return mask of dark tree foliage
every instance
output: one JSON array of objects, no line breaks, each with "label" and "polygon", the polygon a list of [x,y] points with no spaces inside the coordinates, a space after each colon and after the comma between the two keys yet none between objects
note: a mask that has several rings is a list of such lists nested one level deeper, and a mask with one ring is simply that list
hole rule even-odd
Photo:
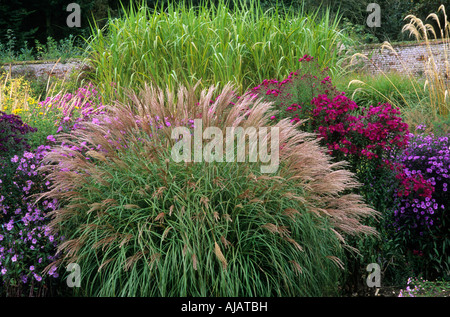
[{"label": "dark tree foliage", "polygon": [[[259,2],[263,8],[267,9],[278,6],[278,7],[285,6],[290,8],[299,12],[302,10],[308,11],[323,10],[329,7],[333,14],[340,14],[343,22],[347,21],[356,27],[361,38],[364,38],[364,34],[367,34],[381,42],[384,41],[396,41],[413,40],[406,34],[401,32],[402,28],[406,23],[404,19],[408,14],[412,14],[425,21],[429,14],[436,13],[442,3],[446,8],[447,14],[450,14],[450,0],[324,0],[320,1],[314,0],[260,0]],[[381,15],[381,27],[368,27],[366,22],[370,12],[366,11],[369,3],[376,3],[380,5]],[[432,21],[428,20],[426,22],[432,24]]]},{"label": "dark tree foliage", "polygon": [[7,42],[7,34],[6,30],[9,29],[13,30],[17,41],[21,43],[33,36],[36,33],[37,29],[36,27],[32,27],[26,26],[26,22],[29,17],[33,12],[32,8],[27,8],[24,4],[22,0],[13,0],[5,1],[1,0],[0,3],[0,42]]},{"label": "dark tree foliage", "polygon": [[[15,37],[16,50],[26,41],[33,43],[35,39],[44,42],[50,36],[57,40],[68,37],[70,34],[88,36],[90,23],[94,21],[101,27],[105,24],[108,18],[120,16],[123,7],[128,8],[131,3],[138,5],[144,3],[150,8],[161,8],[170,1],[177,0],[0,0],[0,43],[6,43],[8,39],[8,29],[12,30]],[[332,14],[341,14],[343,22],[348,22],[356,27],[358,33],[368,34],[379,41],[388,41],[408,40],[408,35],[402,34],[401,29],[405,23],[404,17],[409,14],[413,14],[424,20],[431,12],[436,12],[441,4],[445,4],[450,13],[450,0],[328,0],[260,0],[257,1],[264,10],[288,8],[293,12],[316,11],[331,8]],[[366,23],[369,13],[366,9],[368,4],[374,2],[381,6],[381,27],[369,28]],[[81,9],[81,27],[68,27],[66,21],[67,17],[71,12],[66,11],[67,5],[72,2],[79,4]],[[220,0],[183,0],[190,6],[196,6],[207,3],[217,4]],[[234,0],[225,0],[232,10]],[[249,2],[253,0],[237,0],[244,2]]]},{"label": "dark tree foliage", "polygon": [[[70,35],[89,35],[89,25],[95,20],[99,25],[103,25],[106,21],[110,13],[113,17],[117,13],[119,6],[119,0],[41,0],[36,1],[26,0],[11,0],[5,1],[1,0],[0,5],[0,42],[6,43],[6,30],[11,29],[16,38],[17,48],[26,40],[33,43],[35,39],[45,43],[48,36],[50,36],[57,40],[64,38]],[[67,5],[72,2],[80,5],[81,27],[68,27],[66,22],[67,18],[72,12],[67,10]]]}]

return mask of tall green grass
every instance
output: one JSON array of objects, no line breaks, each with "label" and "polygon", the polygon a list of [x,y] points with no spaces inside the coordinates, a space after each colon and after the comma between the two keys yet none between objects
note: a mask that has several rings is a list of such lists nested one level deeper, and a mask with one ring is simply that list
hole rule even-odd
[{"label": "tall green grass", "polygon": [[356,72],[351,72],[337,77],[334,83],[339,91],[345,91],[358,105],[366,107],[380,103],[388,102],[391,104],[401,108],[405,108],[412,104],[425,103],[429,102],[428,94],[421,88],[425,81],[418,78],[414,81],[409,80],[404,74],[397,72],[380,73],[375,74]]},{"label": "tall green grass", "polygon": [[[413,74],[410,70],[410,65],[406,65],[390,42],[384,42],[381,46],[382,51],[387,50],[396,57],[402,66],[402,75],[388,73],[377,67],[380,75],[375,80],[369,76],[350,81],[347,90],[352,92],[354,98],[370,96],[367,100],[371,101],[375,98],[383,102],[388,102],[401,108],[407,123],[412,127],[424,123],[443,127],[442,133],[450,132],[448,125],[450,118],[450,100],[449,95],[450,83],[448,79],[450,72],[450,65],[448,60],[450,43],[450,26],[444,5],[440,5],[436,13],[431,13],[427,18],[433,23],[426,23],[412,14],[405,17],[409,22],[402,27],[402,32],[406,32],[425,48],[426,56],[423,62],[423,76]],[[441,43],[443,55],[442,61],[432,48],[438,39]],[[367,56],[359,53],[353,55],[351,65],[361,57],[363,61],[371,62]]]},{"label": "tall green grass", "polygon": [[267,79],[284,77],[291,71],[297,69],[299,58],[305,54],[313,55],[322,66],[336,67],[340,58],[340,46],[350,40],[339,29],[339,16],[332,17],[329,10],[319,15],[318,11],[314,13],[283,11],[276,9],[264,11],[257,1],[246,2],[235,0],[232,11],[228,3],[221,1],[216,5],[205,3],[197,7],[189,7],[183,2],[168,4],[166,8],[151,10],[144,5],[127,9],[122,18],[110,19],[105,29],[100,30],[93,24],[90,44],[90,61],[96,70],[93,80],[104,90],[107,96],[113,96],[115,91],[121,93],[123,88],[141,89],[144,82],[151,82],[156,86],[174,88],[177,84],[191,85],[201,79],[203,88],[213,84],[222,86],[228,82],[233,82],[239,94]]}]

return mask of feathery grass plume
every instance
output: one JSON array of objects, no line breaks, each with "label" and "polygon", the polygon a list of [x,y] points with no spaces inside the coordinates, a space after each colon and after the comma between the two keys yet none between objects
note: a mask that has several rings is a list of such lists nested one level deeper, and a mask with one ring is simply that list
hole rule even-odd
[{"label": "feathery grass plume", "polygon": [[[410,88],[404,89],[396,77],[384,71],[378,66],[366,55],[359,53],[354,54],[351,59],[350,65],[354,65],[357,60],[361,58],[371,63],[378,71],[391,85],[389,91],[395,92],[389,95],[385,94],[385,90],[380,89],[368,81],[354,80],[350,81],[349,87],[356,85],[360,87],[354,90],[352,98],[362,92],[378,94],[383,100],[399,107],[406,117],[406,121],[413,127],[427,120],[431,123],[447,118],[450,112],[449,86],[450,66],[448,61],[450,44],[450,27],[444,5],[440,5],[437,13],[432,13],[426,18],[431,20],[436,24],[426,23],[414,15],[409,15],[404,18],[410,21],[402,27],[402,32],[406,32],[424,47],[426,56],[423,63],[423,76],[414,75],[411,65],[407,65],[389,41],[381,44],[381,53],[386,50],[392,53],[401,64],[404,79],[409,81]],[[442,63],[435,55],[433,48],[436,44],[441,45],[444,57]],[[442,21],[439,16],[440,11],[442,15]],[[392,94],[397,97],[392,99]]]},{"label": "feathery grass plume", "polygon": [[[86,147],[82,152],[58,145],[43,161],[54,187],[42,196],[56,198],[62,207],[51,215],[53,229],[66,237],[67,242],[60,246],[62,264],[75,258],[81,269],[81,287],[77,292],[86,296],[315,296],[336,295],[343,272],[342,265],[343,248],[349,235],[374,234],[374,229],[361,225],[360,219],[374,216],[376,212],[368,208],[357,195],[345,195],[345,191],[356,185],[352,175],[339,163],[333,164],[314,136],[301,131],[286,119],[275,125],[279,130],[280,164],[278,170],[270,174],[261,172],[262,162],[243,161],[177,162],[172,158],[171,151],[177,143],[171,136],[176,127],[185,126],[193,134],[201,121],[203,131],[210,127],[218,127],[226,137],[226,127],[245,128],[268,128],[272,113],[271,104],[247,95],[235,100],[232,84],[226,84],[222,90],[214,87],[198,91],[198,87],[180,87],[176,93],[147,85],[139,94],[132,95],[128,103],[118,103],[108,108],[108,113],[96,115],[97,120],[85,122],[70,135],[59,135],[59,142],[86,142]],[[196,128],[192,126],[189,118],[199,118]],[[211,140],[204,138],[202,145],[207,146]],[[246,155],[250,150],[250,145],[246,143]],[[276,141],[269,133],[266,139]]]}]

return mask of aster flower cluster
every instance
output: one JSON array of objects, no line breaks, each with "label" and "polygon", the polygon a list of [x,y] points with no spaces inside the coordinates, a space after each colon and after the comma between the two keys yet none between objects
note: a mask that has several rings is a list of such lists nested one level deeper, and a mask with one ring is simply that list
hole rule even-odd
[{"label": "aster flower cluster", "polygon": [[449,136],[436,136],[432,134],[424,134],[424,126],[419,126],[416,135],[410,134],[411,139],[406,150],[392,157],[396,164],[393,169],[397,171],[396,178],[400,184],[394,191],[395,196],[391,227],[395,230],[397,238],[404,242],[405,249],[415,267],[424,275],[430,277],[438,277],[442,273],[450,270],[448,259],[450,255],[450,226],[449,205],[450,197],[448,189],[450,181],[450,147]]},{"label": "aster flower cluster", "polygon": [[416,297],[416,296],[419,292],[423,290],[423,288],[420,284],[424,282],[423,278],[420,278],[420,282],[418,278],[413,278],[409,277],[407,281],[407,285],[405,289],[406,290],[401,289],[398,295],[398,297]]},{"label": "aster flower cluster", "polygon": [[46,214],[56,209],[58,205],[56,201],[43,200],[36,203],[32,196],[49,189],[50,183],[44,180],[43,176],[37,171],[45,154],[51,149],[43,145],[30,152],[26,151],[21,155],[14,155],[9,162],[2,162],[0,172],[0,281],[14,285],[35,285],[45,283],[46,277],[59,277],[56,268],[50,268],[46,276],[41,271],[55,259],[55,249],[60,238],[52,234],[46,225],[48,219],[45,218]]},{"label": "aster flower cluster", "polygon": [[[450,181],[450,145],[448,136],[436,137],[432,134],[425,134],[421,133],[417,136],[411,135],[412,139],[405,151],[395,158],[403,168],[397,176],[401,181],[402,186],[397,189],[397,208],[394,213],[397,227],[399,231],[405,226],[414,229],[419,236],[421,236],[430,231],[427,229],[438,228],[444,224],[449,225],[448,206],[449,197],[448,188]],[[419,132],[424,126],[418,126]]]},{"label": "aster flower cluster", "polygon": [[[21,147],[16,149],[8,145],[8,152],[1,155],[6,158],[0,162],[0,281],[4,285],[12,285],[31,288],[45,284],[49,279],[58,277],[58,268],[52,264],[56,258],[56,247],[63,238],[51,233],[47,225],[49,220],[46,216],[58,208],[58,201],[36,200],[36,195],[48,191],[51,185],[50,181],[45,179],[45,173],[38,172],[42,160],[48,152],[53,150],[49,147],[57,141],[53,134],[46,137],[47,145],[42,145],[31,151],[24,134],[38,130],[23,123],[19,116],[2,114],[0,121],[4,123],[3,135],[4,139],[12,137],[14,142]],[[82,121],[91,120],[91,115],[95,113],[102,113],[103,107],[96,90],[92,85],[77,89],[75,94],[58,95],[47,99],[40,103],[41,108],[50,108],[61,114],[54,123],[58,128],[56,134],[67,132],[77,129]],[[67,144],[61,145],[81,150],[83,145],[76,146]],[[11,130],[18,136],[12,135]]]}]

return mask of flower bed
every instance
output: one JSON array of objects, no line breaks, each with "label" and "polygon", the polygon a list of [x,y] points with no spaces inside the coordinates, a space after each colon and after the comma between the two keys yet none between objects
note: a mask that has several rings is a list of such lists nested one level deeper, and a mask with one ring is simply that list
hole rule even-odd
[{"label": "flower bed", "polygon": [[[300,68],[282,80],[265,80],[245,95],[229,97],[228,107],[235,107],[246,95],[273,103],[271,110],[279,111],[268,119],[273,126],[286,118],[300,129],[315,135],[323,153],[331,156],[334,162],[346,161],[348,170],[354,173],[361,186],[350,191],[361,194],[370,205],[382,213],[381,222],[366,224],[377,228],[382,237],[381,241],[373,242],[367,238],[348,239],[347,242],[360,249],[363,259],[355,265],[360,266],[375,261],[385,265],[388,257],[406,265],[402,268],[396,268],[392,274],[421,274],[428,278],[445,277],[450,271],[448,259],[450,248],[448,209],[448,183],[450,167],[448,136],[436,136],[416,131],[412,135],[403,121],[400,110],[387,103],[362,107],[334,87],[327,69],[319,69],[313,58],[306,55],[299,60]],[[86,123],[108,127],[108,123],[100,119],[110,111],[102,103],[94,86],[88,85],[71,94],[53,96],[39,103],[37,108],[19,116],[2,112],[0,119],[0,148],[2,153],[0,187],[1,228],[0,237],[0,278],[4,294],[24,294],[45,295],[51,284],[61,279],[61,273],[56,264],[60,255],[56,252],[65,238],[49,230],[49,220],[46,216],[61,207],[56,199],[37,199],[40,195],[53,189],[51,180],[45,178],[46,173],[40,169],[44,158],[49,157],[54,146],[73,155],[76,151],[84,155],[89,150],[100,150],[83,141],[61,143],[63,136],[72,134]],[[170,128],[175,122],[161,114],[161,127]],[[208,106],[212,106],[221,98],[212,96]],[[33,124],[38,113],[42,120]],[[137,128],[143,128],[141,123],[135,122]],[[202,117],[201,111],[192,117]],[[106,136],[112,131],[104,130]],[[186,118],[184,123],[193,123]],[[21,119],[26,117],[28,124]]]}]

